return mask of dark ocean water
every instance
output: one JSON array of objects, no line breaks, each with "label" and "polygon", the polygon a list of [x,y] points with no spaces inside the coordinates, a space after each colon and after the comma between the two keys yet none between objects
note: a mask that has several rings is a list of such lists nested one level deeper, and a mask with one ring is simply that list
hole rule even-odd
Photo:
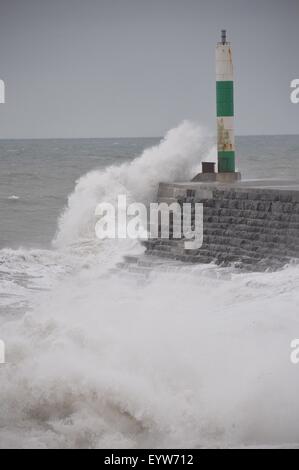
[{"label": "dark ocean water", "polygon": [[49,245],[56,231],[58,217],[67,201],[67,197],[74,189],[77,179],[89,171],[95,169],[100,169],[110,165],[120,164],[139,155],[143,149],[156,143],[158,139],[101,139],[63,140],[0,140],[0,218],[1,222],[0,237],[0,247],[10,247],[27,246],[36,247]]}]

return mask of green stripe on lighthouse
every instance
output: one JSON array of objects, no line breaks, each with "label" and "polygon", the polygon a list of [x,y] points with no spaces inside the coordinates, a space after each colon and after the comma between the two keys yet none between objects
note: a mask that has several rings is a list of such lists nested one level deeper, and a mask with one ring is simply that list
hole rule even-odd
[{"label": "green stripe on lighthouse", "polygon": [[235,152],[233,151],[218,151],[218,170],[220,173],[223,172],[234,172],[235,170]]},{"label": "green stripe on lighthouse", "polygon": [[234,115],[234,111],[233,88],[233,81],[217,81],[216,84],[217,107],[217,117],[232,116]]}]

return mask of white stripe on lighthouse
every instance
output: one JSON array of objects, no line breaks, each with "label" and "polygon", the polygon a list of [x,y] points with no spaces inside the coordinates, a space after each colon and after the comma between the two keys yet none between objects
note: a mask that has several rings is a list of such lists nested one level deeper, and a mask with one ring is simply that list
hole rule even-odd
[{"label": "white stripe on lighthouse", "polygon": [[234,117],[217,117],[217,125],[218,147],[218,151],[234,151],[235,149],[234,123]]},{"label": "white stripe on lighthouse", "polygon": [[216,81],[233,81],[233,72],[232,53],[231,48],[229,44],[224,44],[218,43],[216,49]]}]

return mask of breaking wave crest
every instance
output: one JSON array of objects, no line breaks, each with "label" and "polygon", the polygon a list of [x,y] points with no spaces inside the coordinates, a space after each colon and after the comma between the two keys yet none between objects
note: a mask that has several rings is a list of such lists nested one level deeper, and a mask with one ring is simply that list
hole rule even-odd
[{"label": "breaking wave crest", "polygon": [[139,202],[147,204],[155,200],[159,181],[189,181],[200,168],[201,160],[215,159],[215,149],[211,148],[206,137],[206,133],[204,129],[190,122],[186,121],[176,128],[169,131],[159,145],[145,150],[141,156],[132,161],[119,166],[111,166],[101,171],[93,171],[84,176],[78,181],[74,192],[70,195],[67,207],[59,221],[59,229],[54,243],[55,247],[66,247],[83,242],[95,243],[95,208],[99,202],[110,202],[116,205],[118,194],[125,194],[129,202]]}]

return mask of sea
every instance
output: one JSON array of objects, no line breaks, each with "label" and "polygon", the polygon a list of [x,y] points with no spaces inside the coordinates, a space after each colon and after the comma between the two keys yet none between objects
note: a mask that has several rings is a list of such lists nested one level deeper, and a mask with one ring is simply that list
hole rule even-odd
[{"label": "sea", "polygon": [[[299,265],[295,261],[275,272],[240,272],[234,266],[192,265],[145,256],[143,244],[137,240],[99,240],[95,233],[95,208],[100,201],[116,204],[118,195],[123,194],[131,201],[147,204],[155,200],[159,181],[187,181],[198,172],[202,161],[216,161],[215,142],[199,124],[185,121],[162,137],[56,140],[0,140],[0,348],[5,354],[0,369],[0,448],[68,449],[73,448],[194,448],[299,447],[299,365],[291,363],[292,341],[299,337]],[[237,162],[244,179],[299,179],[299,136],[246,136],[237,138]],[[143,269],[134,271],[126,261],[131,256],[147,259]]]}]

